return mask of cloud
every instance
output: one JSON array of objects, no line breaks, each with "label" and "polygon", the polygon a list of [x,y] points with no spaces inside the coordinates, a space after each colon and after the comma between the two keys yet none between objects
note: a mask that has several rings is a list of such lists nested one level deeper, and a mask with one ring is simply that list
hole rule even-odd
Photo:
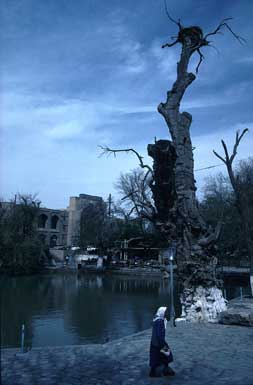
[{"label": "cloud", "polygon": [[102,106],[98,104],[92,104],[89,102],[79,100],[75,101],[69,100],[62,104],[51,107],[41,108],[37,112],[42,118],[48,116],[47,129],[43,132],[48,138],[55,139],[74,139],[81,138],[87,140],[92,140],[95,132],[99,137],[103,136],[103,130],[96,132],[96,129],[101,126],[102,123],[108,113],[106,106]]},{"label": "cloud", "polygon": [[246,56],[244,57],[238,58],[238,63],[244,63],[249,64],[253,63],[253,56]]},{"label": "cloud", "polygon": [[142,51],[142,47],[140,43],[140,42],[132,40],[128,40],[124,38],[124,35],[122,39],[118,44],[117,47],[114,48],[121,57],[122,55],[123,62],[122,67],[122,71],[125,71],[126,74],[139,74],[145,71],[145,70],[147,66],[146,60]]},{"label": "cloud", "polygon": [[176,67],[177,59],[175,51],[170,49],[162,49],[161,46],[161,42],[156,39],[152,42],[150,49],[150,53],[151,57],[153,56],[154,63],[157,69],[160,76],[166,76],[166,80],[174,80],[176,77]]},{"label": "cloud", "polygon": [[[27,0],[18,4],[6,2],[3,30],[2,48],[4,53],[2,63],[2,111],[1,122],[2,138],[3,190],[6,197],[17,191],[40,192],[43,204],[53,207],[65,207],[69,196],[85,192],[104,196],[113,190],[113,183],[120,173],[136,167],[136,159],[123,153],[116,158],[98,158],[98,144],[105,144],[115,148],[134,147],[145,156],[147,143],[152,142],[154,137],[169,138],[168,130],[163,118],[156,112],[159,102],[166,99],[166,94],[174,82],[180,46],[161,50],[161,46],[175,31],[175,25],[169,22],[158,2],[151,2],[147,7],[144,1],[137,2],[131,1],[122,3],[113,0],[109,2],[64,2],[64,6],[56,2],[38,0],[36,4]],[[192,133],[195,149],[195,164],[198,169],[217,161],[212,157],[212,147],[219,149],[219,138],[234,138],[234,132],[242,119],[251,123],[251,69],[247,64],[253,60],[248,53],[251,46],[251,33],[244,20],[249,20],[249,7],[246,3],[242,6],[224,5],[219,9],[218,19],[235,10],[241,22],[235,25],[235,30],[246,36],[249,44],[246,50],[226,34],[216,41],[221,55],[210,49],[205,50],[206,59],[202,64],[197,78],[185,95],[181,110],[189,110],[193,115]],[[182,20],[188,21],[190,16],[193,23],[201,19],[205,30],[217,20],[217,8],[213,5],[195,7],[196,13],[190,15],[193,2],[189,1],[181,6]],[[249,154],[252,141],[250,133],[240,147],[245,149],[245,154]],[[172,1],[172,13],[176,15],[178,11],[178,2]],[[198,58],[194,57],[190,69],[194,72]],[[204,171],[195,174],[200,185]],[[233,127],[229,131],[223,127]]]},{"label": "cloud", "polygon": [[111,136],[109,132],[107,134],[101,127],[105,122],[108,123],[113,119],[114,110],[112,105],[106,103],[81,100],[69,99],[60,100],[56,101],[42,94],[6,93],[3,99],[3,107],[5,112],[2,117],[1,124],[3,129],[3,133],[9,137],[16,137],[17,131],[22,132],[22,136],[30,135],[50,140],[71,139],[82,138],[86,140],[93,140],[95,133],[99,139],[106,137],[107,139]]}]

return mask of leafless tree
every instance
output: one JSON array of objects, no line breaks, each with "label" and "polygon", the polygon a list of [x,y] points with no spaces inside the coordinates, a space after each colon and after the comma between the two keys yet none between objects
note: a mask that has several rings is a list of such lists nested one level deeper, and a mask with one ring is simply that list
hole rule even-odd
[{"label": "leafless tree", "polygon": [[238,130],[236,134],[235,142],[231,156],[228,151],[227,146],[224,140],[221,141],[223,147],[224,153],[224,157],[219,154],[215,151],[213,151],[214,153],[226,166],[230,181],[235,195],[236,203],[241,219],[242,224],[245,236],[247,247],[250,263],[250,281],[252,294],[253,296],[253,232],[251,226],[251,217],[252,213],[250,209],[252,205],[250,201],[253,190],[253,169],[250,165],[250,163],[245,162],[241,164],[240,172],[236,173],[233,168],[233,162],[237,154],[238,147],[241,140],[248,130],[246,127],[241,134]]},{"label": "leafless tree", "polygon": [[149,186],[150,178],[146,177],[146,173],[141,169],[135,169],[130,172],[125,174],[121,174],[120,177],[115,186],[122,196],[123,196],[121,200],[126,203],[129,209],[128,215],[135,213],[138,217],[146,219],[151,222],[154,222],[154,218],[156,213],[156,210],[153,203],[151,191]]},{"label": "leafless tree", "polygon": [[171,17],[166,7],[168,19],[178,27],[178,35],[173,38],[173,42],[164,44],[162,48],[170,48],[178,44],[182,46],[177,68],[176,80],[167,94],[166,101],[159,104],[158,111],[164,118],[171,136],[171,140],[158,141],[148,147],[148,152],[154,161],[152,169],[143,162],[143,158],[133,149],[114,150],[107,147],[102,147],[105,152],[115,154],[121,151],[133,152],[138,158],[142,168],[147,170],[147,175],[151,176],[150,187],[152,191],[157,213],[156,224],[162,233],[167,235],[168,243],[173,240],[177,240],[177,260],[179,277],[185,286],[196,286],[201,284],[212,286],[218,284],[212,266],[213,245],[219,235],[221,227],[221,222],[218,223],[214,231],[207,226],[200,213],[196,196],[196,191],[194,175],[194,169],[193,150],[190,133],[192,117],[188,112],[181,112],[179,107],[187,89],[196,78],[195,74],[188,72],[189,63],[193,55],[198,54],[199,60],[196,70],[197,74],[204,56],[201,50],[205,47],[210,47],[209,37],[220,34],[222,30],[227,29],[241,43],[245,40],[234,33],[229,24],[231,18],[223,19],[212,32],[205,34],[199,26],[184,27],[180,20],[177,21]]},{"label": "leafless tree", "polygon": [[192,116],[187,112],[180,112],[180,106],[181,102],[187,89],[196,78],[195,74],[188,72],[188,67],[191,59],[196,53],[199,57],[199,61],[196,69],[196,74],[204,57],[202,51],[203,47],[209,47],[210,43],[209,38],[220,33],[225,29],[231,32],[233,36],[241,43],[245,40],[234,33],[229,24],[230,18],[222,20],[216,28],[211,32],[205,34],[199,26],[184,27],[180,20],[176,21],[171,17],[166,7],[166,10],[169,20],[175,24],[178,28],[178,33],[173,42],[164,44],[162,48],[169,48],[179,44],[181,48],[180,58],[177,64],[177,71],[176,80],[171,89],[167,93],[167,98],[165,102],[159,104],[158,111],[163,117],[168,126],[171,137],[171,147],[176,153],[176,158],[174,167],[175,183],[175,187],[174,204],[170,206],[171,215],[167,216],[174,225],[175,232],[168,234],[168,238],[172,237],[178,241],[177,256],[179,275],[185,278],[190,275],[193,278],[184,280],[188,286],[204,283],[204,285],[216,285],[217,281],[211,278],[216,276],[211,272],[213,248],[213,244],[217,239],[219,235],[221,227],[221,222],[218,223],[214,232],[207,226],[200,213],[196,196],[196,191],[194,175],[194,169],[193,150],[190,133],[190,128],[192,120]]}]

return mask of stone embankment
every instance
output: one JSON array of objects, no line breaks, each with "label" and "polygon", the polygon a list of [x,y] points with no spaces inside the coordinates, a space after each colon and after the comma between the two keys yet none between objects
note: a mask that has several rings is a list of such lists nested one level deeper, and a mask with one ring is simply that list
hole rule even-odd
[{"label": "stone embankment", "polygon": [[166,332],[168,341],[173,351],[175,360],[172,366],[176,372],[176,377],[149,378],[148,355],[151,330],[147,330],[140,333],[101,345],[90,345],[55,347],[33,348],[30,352],[20,355],[16,349],[2,349],[2,385],[138,385],[164,385],[168,384],[185,385],[253,385],[253,328],[216,324],[190,323],[180,322],[175,329],[168,324]]},{"label": "stone embankment", "polygon": [[[144,267],[132,267],[110,268],[106,269],[106,273],[118,275],[138,276],[149,277],[164,277],[164,278],[169,276],[169,270],[164,268],[164,266],[160,266],[160,268]],[[217,272],[223,276],[229,275],[230,276],[242,276],[249,275],[249,268],[243,268],[222,266],[217,268]],[[71,264],[67,265],[59,262],[56,266],[47,266],[44,272],[57,273],[67,272],[70,273],[74,273],[78,272],[76,264]],[[175,264],[173,268],[176,276],[177,267]],[[85,269],[78,271],[80,272],[85,271]]]},{"label": "stone embankment", "polygon": [[242,298],[236,298],[230,301],[229,301],[227,310],[220,313],[219,318],[219,322],[223,324],[231,325],[235,325],[248,326],[253,327],[253,298],[248,297],[244,297]]}]

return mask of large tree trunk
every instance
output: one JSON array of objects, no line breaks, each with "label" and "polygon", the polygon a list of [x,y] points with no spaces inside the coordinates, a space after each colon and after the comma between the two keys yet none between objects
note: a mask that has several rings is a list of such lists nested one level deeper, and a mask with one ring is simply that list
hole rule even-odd
[{"label": "large tree trunk", "polygon": [[165,103],[161,103],[158,107],[158,111],[162,114],[168,126],[172,138],[172,142],[176,152],[175,173],[176,204],[177,214],[176,220],[178,245],[177,254],[179,269],[184,268],[184,263],[191,260],[192,254],[201,256],[206,254],[206,246],[203,238],[207,230],[206,226],[199,212],[195,192],[196,190],[194,176],[194,168],[193,153],[190,132],[190,127],[192,119],[190,113],[179,111],[181,100],[187,88],[195,80],[195,75],[187,72],[188,65],[191,57],[194,51],[193,47],[196,42],[192,40],[190,32],[184,35],[186,36],[182,42],[182,48],[180,60],[177,66],[177,78],[172,88],[167,94],[167,99]]},{"label": "large tree trunk", "polygon": [[[158,222],[163,222],[163,230],[167,232],[168,241],[177,240],[177,256],[178,276],[185,289],[182,296],[183,313],[187,319],[204,319],[211,320],[218,316],[214,310],[216,298],[219,303],[218,310],[224,310],[226,306],[221,291],[216,287],[222,283],[217,280],[213,255],[213,246],[219,231],[219,226],[216,232],[211,231],[206,225],[199,211],[195,192],[194,167],[193,152],[190,131],[192,116],[186,112],[180,112],[180,103],[186,90],[195,79],[195,75],[187,72],[188,66],[191,56],[202,43],[202,31],[196,27],[189,28],[180,28],[180,42],[182,46],[180,60],[177,65],[177,78],[172,88],[167,94],[167,99],[165,103],[160,103],[158,110],[167,123],[172,140],[169,145],[170,151],[169,160],[171,164],[168,170],[171,174],[170,179],[174,181],[174,193],[172,187],[170,194],[166,191],[167,185],[162,186],[155,173],[159,159],[155,154],[160,152],[160,142],[148,147],[148,151],[154,160],[154,181],[152,189],[159,217],[159,206],[166,208],[167,212],[166,218],[159,218]],[[210,298],[211,292],[215,294],[210,302],[213,306],[208,315],[206,309],[203,298]],[[159,201],[157,204],[156,189],[165,190],[159,193]],[[196,294],[198,305],[195,310],[193,305],[196,301]],[[170,198],[169,204],[160,200]],[[174,150],[176,157],[170,156]]]}]

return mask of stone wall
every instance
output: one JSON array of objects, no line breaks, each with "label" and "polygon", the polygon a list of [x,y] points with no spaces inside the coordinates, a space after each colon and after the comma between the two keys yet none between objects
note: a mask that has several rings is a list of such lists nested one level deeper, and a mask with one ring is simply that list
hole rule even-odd
[{"label": "stone wall", "polygon": [[[51,209],[43,207],[40,207],[38,216],[37,227],[39,235],[45,245],[49,246],[51,248],[58,246],[74,246],[78,245],[80,232],[80,220],[83,209],[89,204],[101,204],[103,200],[101,197],[85,194],[81,194],[77,197],[70,197],[69,202],[69,206],[65,209],[60,210],[56,209]],[[1,202],[2,206],[6,207],[12,204],[11,202]]]},{"label": "stone wall", "polygon": [[55,260],[58,261],[64,262],[66,254],[66,250],[60,250],[54,249],[50,249],[50,253]]},{"label": "stone wall", "polygon": [[44,208],[40,208],[38,219],[38,231],[41,238],[46,245],[50,247],[61,246],[65,246],[67,241],[68,216],[67,210],[60,210]]}]

